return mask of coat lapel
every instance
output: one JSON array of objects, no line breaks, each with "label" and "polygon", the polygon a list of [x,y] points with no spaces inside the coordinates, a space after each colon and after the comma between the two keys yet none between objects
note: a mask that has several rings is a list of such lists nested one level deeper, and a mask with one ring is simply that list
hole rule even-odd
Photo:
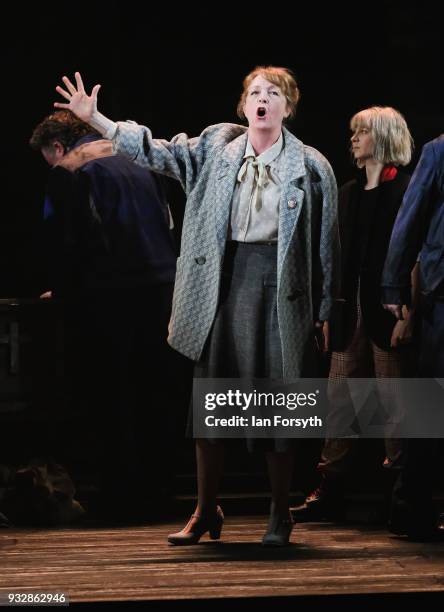
[{"label": "coat lapel", "polygon": [[227,230],[231,208],[230,204],[232,199],[238,173],[241,166],[246,147],[247,139],[247,132],[230,142],[223,150],[220,159],[220,165],[216,175],[215,196],[214,200],[215,204],[215,212],[216,234],[220,253],[224,253]]},{"label": "coat lapel", "polygon": [[306,170],[304,158],[304,144],[284,128],[285,150],[285,170],[279,212],[279,235],[278,258],[278,271],[280,272],[285,255],[305,201],[305,192],[299,186],[302,177],[306,176]]}]

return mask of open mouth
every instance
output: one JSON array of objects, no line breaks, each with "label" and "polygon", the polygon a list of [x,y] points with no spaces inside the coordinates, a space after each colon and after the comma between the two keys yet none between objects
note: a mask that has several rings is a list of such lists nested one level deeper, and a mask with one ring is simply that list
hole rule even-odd
[{"label": "open mouth", "polygon": [[261,118],[265,117],[266,113],[266,108],[264,107],[258,107],[257,112],[257,116]]}]

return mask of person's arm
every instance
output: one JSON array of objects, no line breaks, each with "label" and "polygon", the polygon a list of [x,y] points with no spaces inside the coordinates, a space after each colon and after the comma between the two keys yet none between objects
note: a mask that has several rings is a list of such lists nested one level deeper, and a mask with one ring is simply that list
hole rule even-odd
[{"label": "person's arm", "polygon": [[59,86],[55,89],[68,101],[64,103],[57,102],[53,105],[58,108],[69,109],[81,119],[92,126],[106,138],[112,139],[112,145],[114,153],[121,153],[133,161],[154,171],[171,177],[180,181],[187,194],[191,191],[207,154],[209,153],[208,135],[211,135],[210,130],[205,130],[199,138],[188,138],[186,134],[179,134],[170,141],[159,139],[154,139],[149,129],[134,122],[113,122],[98,111],[97,106],[97,98],[100,85],[94,85],[90,96],[85,91],[81,76],[77,71],[75,74],[76,86],[66,76],[62,79],[66,89]]},{"label": "person's arm", "polygon": [[195,184],[206,157],[210,151],[211,128],[207,129],[198,138],[189,138],[185,133],[179,134],[170,141],[153,138],[150,129],[131,121],[118,122],[116,133],[112,141],[114,152],[122,154],[139,165],[146,167],[155,172],[162,174],[179,181],[188,196]]},{"label": "person's arm", "polygon": [[[313,264],[320,278],[316,279],[317,291],[320,291],[319,299],[315,301],[319,304],[314,316],[315,321],[323,322],[329,319],[333,301],[338,291],[339,271],[339,243],[337,191],[337,183],[332,169],[329,163],[320,153],[316,152],[319,157],[316,161],[316,170],[320,178],[320,190],[322,195],[319,246],[319,260],[318,265]],[[324,339],[328,344],[328,338]]]},{"label": "person's arm", "polygon": [[382,278],[382,301],[385,307],[398,318],[402,318],[402,306],[410,304],[410,275],[422,246],[427,228],[431,196],[436,177],[437,165],[434,143],[428,143],[424,147],[419,161],[406,192],[394,226]]},{"label": "person's arm", "polygon": [[411,299],[409,308],[405,305],[402,306],[401,316],[401,320],[398,320],[393,328],[391,340],[391,347],[396,347],[410,342],[412,338],[415,315],[419,304],[420,288],[419,267],[421,263],[417,262],[414,267],[411,274]]}]

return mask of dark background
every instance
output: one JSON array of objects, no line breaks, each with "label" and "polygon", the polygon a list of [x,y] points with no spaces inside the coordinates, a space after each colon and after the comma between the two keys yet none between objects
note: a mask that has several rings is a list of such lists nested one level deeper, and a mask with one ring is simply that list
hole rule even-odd
[{"label": "dark background", "polygon": [[[53,111],[53,102],[62,99],[54,90],[64,74],[72,77],[76,69],[82,73],[88,92],[95,83],[101,83],[99,109],[114,120],[132,119],[150,126],[155,136],[169,138],[181,131],[195,136],[208,125],[220,122],[237,122],[236,109],[244,76],[256,66],[266,64],[286,66],[295,72],[302,94],[296,118],[289,128],[304,142],[317,148],[330,160],[340,185],[354,175],[348,151],[350,116],[370,105],[390,105],[404,113],[417,146],[409,171],[413,169],[423,144],[444,131],[442,19],[436,2],[300,3],[284,4],[266,0],[260,4],[206,4],[204,9],[193,3],[181,6],[131,2],[67,4],[42,2],[32,7],[9,6],[0,37],[2,172],[0,215],[0,298],[36,298],[44,288],[42,210],[48,167],[41,156],[27,145],[35,125]],[[9,434],[0,451],[0,463],[24,463],[36,453],[52,453],[82,485],[92,483],[90,458],[82,451],[89,420],[78,417],[82,408],[67,394],[63,368],[62,328],[57,303],[25,300],[22,306],[0,305],[0,341],[14,318],[20,329],[20,374],[9,373],[10,349],[4,342],[0,352],[0,424]],[[382,443],[364,440],[354,490],[369,490],[381,469]],[[307,491],[319,480],[315,470],[320,440],[307,441],[298,450],[298,488]],[[251,474],[257,472],[257,461],[232,452],[227,472],[246,472],[248,477],[230,481],[231,490],[261,487]],[[182,475],[193,471],[192,444],[180,434],[175,457]],[[170,185],[173,210],[179,228],[184,199],[177,184]],[[182,406],[175,406],[179,418],[185,418],[189,400],[184,392]],[[194,479],[179,481],[178,491],[194,491]],[[368,475],[363,477],[362,455]],[[374,454],[373,442],[380,443]]]},{"label": "dark background", "polygon": [[[60,98],[54,89],[64,74],[72,76],[75,70],[82,72],[87,90],[100,81],[99,109],[114,120],[132,118],[151,127],[155,136],[170,138],[182,130],[194,136],[211,123],[238,121],[235,112],[243,77],[259,63],[291,67],[298,79],[302,95],[296,119],[289,127],[301,140],[319,149],[332,163],[339,185],[353,175],[348,153],[348,120],[357,110],[374,104],[394,106],[405,115],[416,144],[412,169],[424,142],[440,134],[444,124],[442,26],[437,2],[328,3],[285,4],[268,2],[232,7],[218,3],[201,6],[191,3],[179,9],[171,4],[160,7],[145,3],[87,3],[77,6],[43,2],[32,8],[19,7],[3,22],[2,81],[2,107],[3,175],[0,214],[0,297],[34,297],[41,289],[41,214],[47,171],[46,163],[27,144],[35,124],[52,111],[52,103]],[[172,189],[177,212],[182,198],[178,189]]]}]

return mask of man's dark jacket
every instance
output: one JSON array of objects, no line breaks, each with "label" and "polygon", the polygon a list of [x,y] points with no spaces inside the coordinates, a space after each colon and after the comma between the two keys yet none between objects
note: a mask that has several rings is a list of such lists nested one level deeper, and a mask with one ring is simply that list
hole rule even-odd
[{"label": "man's dark jacket", "polygon": [[427,295],[444,294],[444,134],[424,146],[421,156],[404,197],[393,231],[382,280],[383,290],[383,302],[390,304],[408,304],[410,272],[420,254],[420,267],[421,289]]},{"label": "man's dark jacket", "polygon": [[169,224],[169,212],[159,178],[151,172],[136,165],[120,155],[100,157],[90,153],[93,144],[99,137],[90,135],[80,139],[73,148],[51,172],[45,205],[46,224],[48,229],[51,276],[50,287],[56,294],[63,295],[84,290],[117,289],[133,288],[174,282],[176,255]]}]

